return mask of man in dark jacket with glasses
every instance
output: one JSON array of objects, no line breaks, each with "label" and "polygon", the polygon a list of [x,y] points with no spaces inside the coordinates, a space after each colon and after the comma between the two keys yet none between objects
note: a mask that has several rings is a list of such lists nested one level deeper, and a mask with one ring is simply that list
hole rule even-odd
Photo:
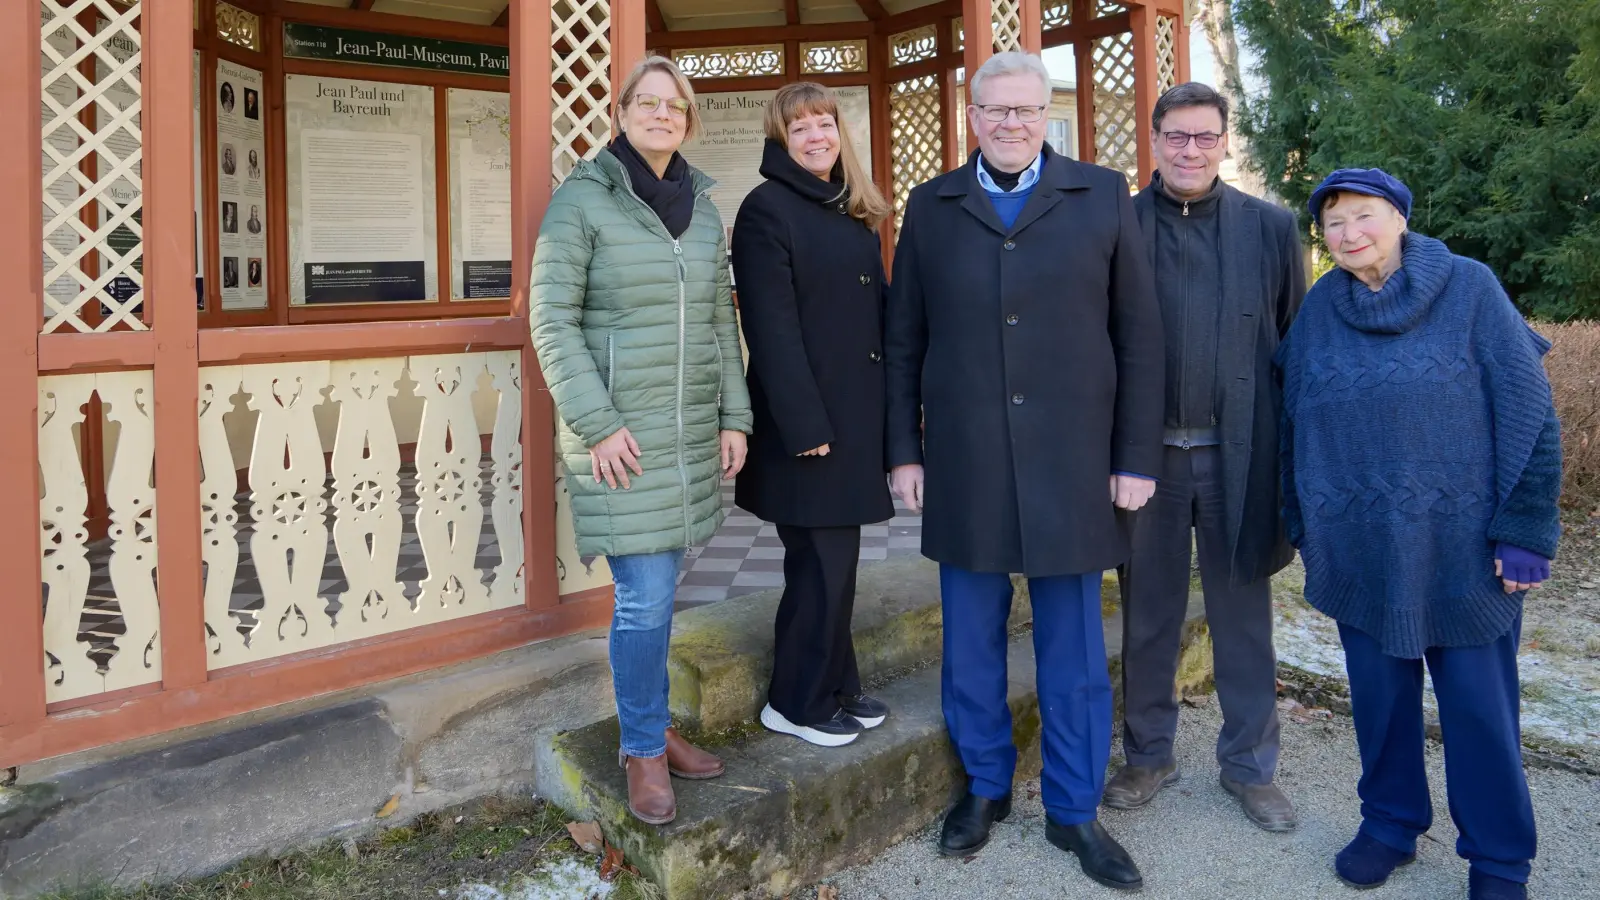
[{"label": "man in dark jacket with glasses", "polygon": [[1297,824],[1292,803],[1273,783],[1279,745],[1270,577],[1292,559],[1279,514],[1277,423],[1281,399],[1271,373],[1271,359],[1306,290],[1303,255],[1293,214],[1223,184],[1218,173],[1227,152],[1228,101],[1207,85],[1189,82],[1166,91],[1154,108],[1151,139],[1158,172],[1134,201],[1154,272],[1166,339],[1164,452],[1156,494],[1135,522],[1132,559],[1119,570],[1124,608],[1125,767],[1107,784],[1103,804],[1120,809],[1141,808],[1179,777],[1172,750],[1178,715],[1174,684],[1190,589],[1191,549],[1196,543],[1207,617],[1214,646],[1216,687],[1225,719],[1217,749],[1222,786],[1239,799],[1247,816],[1262,829],[1284,832]]}]

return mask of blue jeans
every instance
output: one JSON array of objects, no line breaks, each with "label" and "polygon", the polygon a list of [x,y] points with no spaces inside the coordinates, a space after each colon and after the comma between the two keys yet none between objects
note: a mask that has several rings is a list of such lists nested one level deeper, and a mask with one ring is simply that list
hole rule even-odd
[{"label": "blue jeans", "polygon": [[615,606],[608,644],[623,752],[636,758],[653,758],[666,753],[665,732],[669,725],[667,657],[677,577],[684,549],[656,553],[607,557],[615,586]]}]

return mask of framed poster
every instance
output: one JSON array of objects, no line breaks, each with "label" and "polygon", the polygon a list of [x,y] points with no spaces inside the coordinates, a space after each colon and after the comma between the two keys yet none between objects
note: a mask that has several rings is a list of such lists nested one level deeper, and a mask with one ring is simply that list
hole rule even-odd
[{"label": "framed poster", "polygon": [[414,85],[317,76],[286,75],[285,86],[290,302],[294,305],[438,300],[434,88]]},{"label": "framed poster", "polygon": [[448,90],[450,167],[451,276],[452,298],[469,300],[509,298],[512,284],[510,108],[510,94],[463,89]]},{"label": "framed poster", "polygon": [[220,260],[222,310],[264,309],[268,306],[267,277],[267,213],[266,152],[261,115],[263,72],[219,58],[216,73],[219,223],[217,252]]}]

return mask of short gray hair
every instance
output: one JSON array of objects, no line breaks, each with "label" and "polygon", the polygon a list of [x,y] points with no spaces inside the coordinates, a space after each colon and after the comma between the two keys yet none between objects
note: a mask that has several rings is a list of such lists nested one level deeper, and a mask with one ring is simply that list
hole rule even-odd
[{"label": "short gray hair", "polygon": [[1178,108],[1209,107],[1216,109],[1220,114],[1224,132],[1228,129],[1230,106],[1228,99],[1209,85],[1192,81],[1174,86],[1163,93],[1157,101],[1152,112],[1152,131],[1159,132],[1163,121],[1167,114]]},{"label": "short gray hair", "polygon": [[1048,105],[1052,89],[1051,78],[1047,68],[1039,55],[1013,51],[1008,51],[993,55],[971,76],[969,88],[969,104],[981,105],[978,100],[983,82],[993,76],[1010,76],[1030,74],[1039,79],[1044,94],[1043,103]]}]

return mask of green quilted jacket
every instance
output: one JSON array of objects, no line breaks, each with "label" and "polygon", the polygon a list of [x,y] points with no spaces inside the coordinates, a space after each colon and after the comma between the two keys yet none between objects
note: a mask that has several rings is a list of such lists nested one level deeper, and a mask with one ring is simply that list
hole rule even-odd
[{"label": "green quilted jacket", "polygon": [[[720,430],[751,431],[752,421],[731,291],[724,228],[708,193],[713,181],[691,167],[697,198],[691,226],[674,241],[656,214],[635,195],[621,162],[607,150],[580,164],[554,193],[537,238],[532,270],[531,323],[533,345],[560,419],[558,448],[570,494],[579,554],[584,556],[645,554],[687,547],[710,538],[723,519],[720,490]],[[630,491],[594,482],[588,449],[626,425],[641,448],[643,476],[633,476]]]}]

